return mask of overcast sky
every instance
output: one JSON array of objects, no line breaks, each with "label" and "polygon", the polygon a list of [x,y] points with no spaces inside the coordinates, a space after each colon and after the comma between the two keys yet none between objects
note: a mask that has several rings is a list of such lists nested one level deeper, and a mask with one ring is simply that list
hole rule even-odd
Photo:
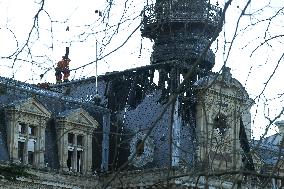
[{"label": "overcast sky", "polygon": [[[39,38],[37,38],[37,31],[33,30],[30,40],[29,48],[24,48],[17,58],[27,61],[13,61],[14,55],[11,59],[3,58],[11,55],[21,49],[26,40],[33,25],[34,17],[40,7],[39,0],[0,0],[0,58],[0,76],[11,77],[23,81],[27,81],[31,83],[46,82],[55,83],[54,66],[65,52],[65,46],[70,45],[71,69],[75,69],[90,62],[95,61],[96,56],[95,49],[96,40],[98,41],[99,57],[104,56],[124,43],[132,32],[138,27],[141,20],[140,13],[147,0],[139,0],[126,1],[118,0],[45,0],[44,11],[41,11],[38,18]],[[246,13],[241,20],[237,37],[233,44],[227,64],[232,70],[233,76],[243,84],[252,98],[256,100],[256,105],[252,108],[254,135],[257,139],[264,130],[268,121],[264,119],[263,113],[272,119],[282,110],[283,98],[280,94],[284,94],[284,88],[282,84],[284,77],[282,73],[284,69],[282,61],[277,67],[278,60],[283,53],[282,38],[277,38],[259,48],[252,54],[253,50],[264,41],[264,37],[268,38],[283,33],[283,12],[269,22],[257,22],[274,14],[284,5],[283,0],[273,0],[271,5],[260,11],[256,11],[268,4],[268,0],[253,0]],[[124,46],[105,58],[99,61],[98,72],[102,73],[141,66],[149,64],[152,44],[149,39],[141,39],[139,28],[127,42]],[[246,1],[242,0],[235,0],[229,9],[223,30],[212,48],[216,53],[216,64],[213,71],[219,71],[226,58],[238,17]],[[95,75],[95,65],[91,64],[88,66],[71,72],[71,80]],[[265,83],[271,78],[263,94],[261,94]],[[102,11],[102,17],[95,13],[96,9]],[[224,0],[218,1],[221,7],[224,4]],[[268,133],[273,134],[276,129],[271,129]],[[68,25],[71,31],[64,31]],[[41,81],[39,75],[45,73]],[[214,0],[211,4],[216,4],[217,0]],[[265,32],[268,25],[270,30]],[[252,24],[252,27],[245,27]],[[28,54],[29,49],[32,55]],[[274,73],[273,77],[269,77]]]}]

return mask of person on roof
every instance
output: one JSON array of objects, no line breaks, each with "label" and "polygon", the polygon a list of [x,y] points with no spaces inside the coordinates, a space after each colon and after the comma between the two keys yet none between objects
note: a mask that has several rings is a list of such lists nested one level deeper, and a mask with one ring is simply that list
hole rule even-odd
[{"label": "person on roof", "polygon": [[56,83],[62,83],[62,72],[63,74],[63,80],[64,82],[68,82],[69,81],[68,78],[70,75],[69,64],[71,60],[67,57],[66,56],[62,56],[62,60],[57,63],[57,67],[55,69]]}]

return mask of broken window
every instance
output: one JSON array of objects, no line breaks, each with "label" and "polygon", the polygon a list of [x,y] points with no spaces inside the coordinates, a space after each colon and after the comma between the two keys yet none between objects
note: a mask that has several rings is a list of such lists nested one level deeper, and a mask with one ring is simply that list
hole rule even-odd
[{"label": "broken window", "polygon": [[28,164],[33,165],[34,161],[34,152],[28,151]]},{"label": "broken window", "polygon": [[18,160],[22,163],[24,163],[24,149],[25,143],[23,142],[18,142]]},{"label": "broken window", "polygon": [[21,163],[25,164],[34,165],[35,153],[36,134],[36,126],[30,125],[23,123],[18,123],[18,130],[20,135],[18,137],[18,159]]},{"label": "broken window", "polygon": [[83,151],[77,151],[77,172],[81,172],[82,170],[82,155]]},{"label": "broken window", "polygon": [[213,129],[215,129],[222,135],[224,135],[226,131],[227,127],[227,120],[226,116],[222,114],[218,114],[214,119],[213,124]]},{"label": "broken window", "polygon": [[33,139],[29,139],[28,142],[28,151],[34,152],[35,150],[34,151],[35,145],[35,140]]},{"label": "broken window", "polygon": [[7,131],[7,140],[10,146],[8,149],[10,156],[11,162],[16,163],[21,163],[25,165],[30,164],[34,166],[40,167],[44,164],[45,142],[44,144],[45,136],[45,132],[47,121],[51,117],[51,113],[34,97],[25,99],[21,100],[18,105],[5,108],[7,125],[9,125],[9,129]]},{"label": "broken window", "polygon": [[28,134],[31,136],[36,136],[36,127],[31,125],[29,125],[28,130]]},{"label": "broken window", "polygon": [[25,134],[26,132],[26,124],[22,123],[18,123],[18,128],[19,134]]},{"label": "broken window", "polygon": [[33,139],[29,139],[28,142],[28,164],[33,165],[34,163],[34,158],[35,146],[35,142],[37,142]]},{"label": "broken window", "polygon": [[[61,171],[66,171],[79,172],[83,174],[92,174],[93,162],[96,162],[96,160],[93,161],[92,150],[93,150],[92,145],[92,134],[94,130],[98,125],[98,123],[88,112],[81,108],[73,109],[67,113],[62,111],[64,118],[60,117],[56,118],[56,123],[60,125],[57,134],[59,146],[58,152],[60,167]],[[114,93],[112,93],[114,96],[118,94],[119,90]]]},{"label": "broken window", "polygon": [[82,135],[78,135],[77,138],[77,145],[79,146],[83,146],[83,136]]},{"label": "broken window", "polygon": [[73,157],[73,151],[68,150],[67,165],[67,166],[70,172],[71,171],[72,171]]},{"label": "broken window", "polygon": [[82,172],[83,158],[83,140],[84,136],[80,134],[68,133],[68,149],[67,166],[69,170],[69,171]]},{"label": "broken window", "polygon": [[74,134],[72,133],[68,133],[68,142],[69,144],[73,144],[74,142]]}]

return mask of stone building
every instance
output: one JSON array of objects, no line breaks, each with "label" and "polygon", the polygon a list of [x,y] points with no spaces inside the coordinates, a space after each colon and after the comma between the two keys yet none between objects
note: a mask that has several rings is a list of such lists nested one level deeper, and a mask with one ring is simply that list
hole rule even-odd
[{"label": "stone building", "polygon": [[0,176],[0,188],[200,188],[208,187],[215,188],[247,188],[258,187],[254,179],[247,174],[256,172],[250,145],[250,109],[253,103],[243,86],[231,74],[229,68],[224,68],[222,73],[212,73],[211,70],[215,62],[215,55],[207,46],[212,38],[217,35],[221,25],[221,9],[211,4],[206,0],[179,0],[175,1],[157,0],[156,5],[147,5],[143,12],[143,25],[141,29],[142,36],[154,40],[153,52],[150,65],[99,76],[98,80],[94,77],[48,86],[46,88],[5,78],[0,78]]}]

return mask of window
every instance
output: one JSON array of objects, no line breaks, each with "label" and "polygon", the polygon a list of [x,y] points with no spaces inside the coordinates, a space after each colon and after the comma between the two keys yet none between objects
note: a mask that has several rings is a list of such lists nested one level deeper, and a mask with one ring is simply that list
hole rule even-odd
[{"label": "window", "polygon": [[5,113],[7,120],[7,124],[10,125],[7,130],[8,152],[9,150],[10,159],[15,163],[29,164],[38,167],[45,167],[44,157],[45,149],[45,132],[46,124],[50,117],[51,117],[51,113],[34,97],[30,98],[22,99],[18,101],[14,101],[13,105],[5,108]]},{"label": "window", "polygon": [[25,134],[26,132],[26,124],[22,123],[20,123],[19,122],[18,127],[19,134]]},{"label": "window", "polygon": [[[69,170],[69,171],[82,172],[83,156],[84,147],[83,142],[83,138],[84,136],[80,134],[68,133],[68,155],[66,163]],[[77,138],[76,139],[76,140],[73,139]]]},{"label": "window", "polygon": [[33,164],[34,162],[34,152],[29,151],[28,154],[28,164]]},{"label": "window", "polygon": [[77,172],[81,172],[82,170],[82,157],[83,151],[77,151]]},{"label": "window", "polygon": [[73,151],[68,150],[68,151],[67,166],[70,172],[71,170],[72,172],[72,164],[74,164],[73,159]]},{"label": "window", "polygon": [[35,161],[34,160],[35,152],[36,134],[36,127],[32,125],[30,125],[23,123],[18,123],[19,136],[18,139],[18,159],[20,163],[25,164],[34,165]]},{"label": "window", "polygon": [[79,146],[83,146],[83,135],[78,135],[77,138],[77,145]]},{"label": "window", "polygon": [[24,148],[25,150],[24,145],[26,143],[22,142],[18,142],[18,158],[21,163],[23,163],[24,159]]},{"label": "window", "polygon": [[28,134],[31,136],[36,136],[36,127],[31,125],[29,125],[28,130]]},{"label": "window", "polygon": [[35,144],[36,140],[32,139],[29,139],[28,142],[28,164],[33,165],[34,163],[34,158],[35,148]]},{"label": "window", "polygon": [[92,139],[92,134],[94,130],[98,126],[98,122],[87,112],[81,108],[68,110],[67,110],[58,114],[62,115],[56,119],[56,121],[59,126],[60,125],[57,129],[57,133],[58,141],[57,139],[58,147],[58,152],[60,168],[63,171],[69,171],[76,172],[82,174],[91,174],[92,172]]},{"label": "window", "polygon": [[74,134],[72,133],[68,133],[68,143],[69,145],[73,145],[74,141]]},{"label": "window", "polygon": [[214,118],[213,123],[213,129],[217,130],[219,134],[220,133],[222,135],[224,135],[227,129],[227,121],[226,116],[222,114],[219,114]]}]

